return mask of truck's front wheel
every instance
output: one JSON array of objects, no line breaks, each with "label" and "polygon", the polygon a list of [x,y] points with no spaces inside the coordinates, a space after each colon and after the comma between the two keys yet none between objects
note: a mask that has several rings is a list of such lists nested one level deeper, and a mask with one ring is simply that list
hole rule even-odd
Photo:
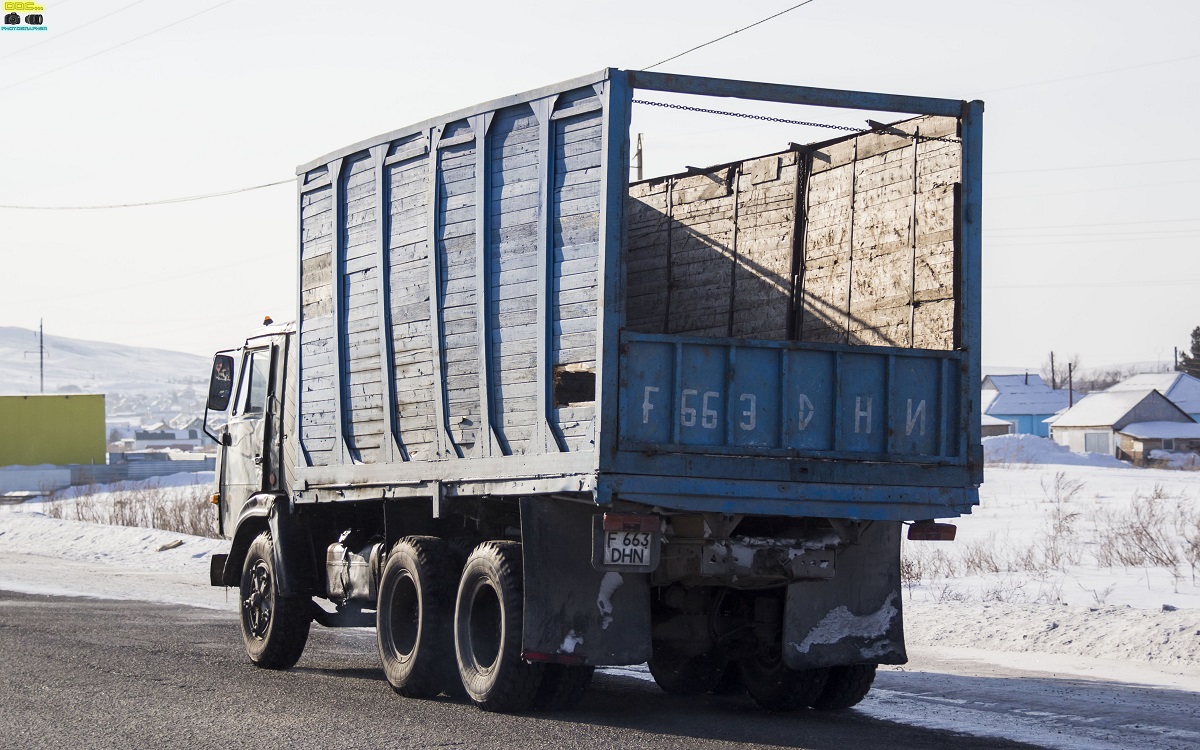
[{"label": "truck's front wheel", "polygon": [[491,541],[479,545],[467,559],[458,590],[454,619],[454,642],[460,676],[467,694],[476,705],[486,711],[522,711],[531,707],[537,696],[544,668],[542,664],[527,662],[521,655],[523,614],[523,583],[521,546],[515,542]]},{"label": "truck's front wheel", "polygon": [[239,589],[241,603],[240,624],[246,652],[253,663],[260,667],[271,669],[289,669],[298,661],[305,647],[311,623],[311,600],[305,597],[284,597],[277,589],[278,572],[275,568],[272,551],[272,540],[269,532],[262,532],[251,544],[247,552]]},{"label": "truck's front wheel", "polygon": [[443,540],[432,537],[407,537],[396,543],[389,555],[381,577],[377,609],[377,632],[379,652],[387,680],[398,693],[407,697],[430,697],[453,687],[451,680],[456,681],[449,624],[452,622],[455,573],[452,556]]}]

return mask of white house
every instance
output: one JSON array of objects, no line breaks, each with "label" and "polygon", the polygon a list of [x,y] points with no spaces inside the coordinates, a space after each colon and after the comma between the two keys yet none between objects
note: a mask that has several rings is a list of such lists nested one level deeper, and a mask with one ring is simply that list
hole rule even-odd
[{"label": "white house", "polygon": [[1108,388],[1107,391],[1137,391],[1156,390],[1164,395],[1194,420],[1200,423],[1200,379],[1181,372],[1136,375]]},{"label": "white house", "polygon": [[[1142,423],[1178,423],[1184,426],[1196,424],[1191,417],[1156,390],[1103,391],[1090,394],[1055,419],[1050,429],[1053,440],[1075,452],[1089,452],[1120,456],[1120,443],[1116,434],[1131,425]],[[1133,460],[1132,456],[1123,456],[1127,460]]]}]

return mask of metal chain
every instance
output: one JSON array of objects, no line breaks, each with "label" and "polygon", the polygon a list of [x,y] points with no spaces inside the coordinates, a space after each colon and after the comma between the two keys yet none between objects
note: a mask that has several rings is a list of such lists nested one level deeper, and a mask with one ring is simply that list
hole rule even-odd
[{"label": "metal chain", "polygon": [[[722,115],[760,121],[814,127],[858,133],[864,133],[875,132],[875,129],[862,129],[850,126],[798,120],[705,108],[662,102],[634,99],[632,103],[701,113]],[[918,140],[960,143],[961,139],[941,137],[924,137],[918,136]]]}]

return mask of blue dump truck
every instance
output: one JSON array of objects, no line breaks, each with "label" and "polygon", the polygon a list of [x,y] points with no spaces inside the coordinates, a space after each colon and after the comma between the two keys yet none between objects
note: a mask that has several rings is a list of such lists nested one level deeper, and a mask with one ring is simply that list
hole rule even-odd
[{"label": "blue dump truck", "polygon": [[[846,708],[866,696],[878,665],[905,663],[900,570],[900,538],[947,538],[954,527],[933,521],[971,512],[982,478],[979,414],[981,103],[607,69],[598,73],[448,114],[348,146],[297,169],[298,304],[294,323],[266,326],[214,360],[207,415],[221,449],[215,504],[229,551],[212,559],[211,584],[238,588],[245,651],[260,668],[287,669],[300,659],[311,626],[375,626],[386,680],[404,697],[465,696],[486,711],[568,708],[582,697],[595,667],[646,663],[661,688],[678,695],[741,689],[770,710]],[[645,102],[717,104],[734,100],[885,113],[889,120],[827,140],[653,179],[630,182],[630,112]]]}]

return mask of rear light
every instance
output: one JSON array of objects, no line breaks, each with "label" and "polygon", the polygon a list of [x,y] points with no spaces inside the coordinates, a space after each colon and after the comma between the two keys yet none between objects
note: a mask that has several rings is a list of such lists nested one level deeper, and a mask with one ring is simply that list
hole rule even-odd
[{"label": "rear light", "polygon": [[952,524],[940,523],[929,521],[919,521],[911,524],[908,529],[907,538],[914,541],[954,541],[956,534],[956,526]]},{"label": "rear light", "polygon": [[635,531],[652,532],[659,531],[661,527],[661,520],[659,516],[638,514],[619,514],[605,513],[603,517],[603,531]]},{"label": "rear light", "polygon": [[214,493],[211,497],[210,502],[215,505],[219,505],[220,501],[220,493]]}]

